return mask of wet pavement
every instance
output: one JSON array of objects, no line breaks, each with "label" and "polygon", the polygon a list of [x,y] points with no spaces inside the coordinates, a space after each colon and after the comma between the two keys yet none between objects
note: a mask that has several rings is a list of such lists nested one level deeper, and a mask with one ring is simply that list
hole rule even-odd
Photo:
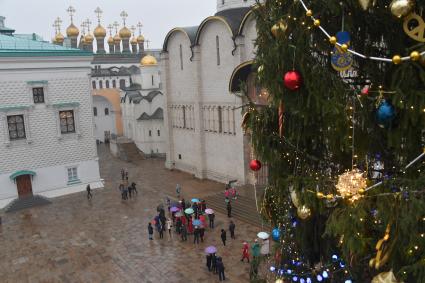
[{"label": "wet pavement", "polygon": [[[220,237],[220,228],[228,229],[229,220],[226,215],[217,213],[215,230],[206,229],[205,242],[195,246],[191,235],[187,242],[181,242],[177,234],[173,233],[171,238],[166,234],[162,240],[155,231],[153,242],[148,240],[147,224],[157,214],[156,207],[168,196],[175,197],[176,182],[182,185],[182,194],[187,200],[196,197],[202,197],[222,191],[225,185],[210,181],[200,181],[185,173],[164,169],[164,160],[152,159],[142,160],[135,163],[127,163],[112,157],[103,145],[99,148],[101,175],[105,180],[105,189],[93,190],[93,199],[88,201],[84,192],[53,199],[51,205],[40,207],[3,215],[3,223],[0,227],[0,282],[176,282],[218,282],[218,276],[207,271],[203,249],[210,245],[218,246],[218,254],[223,257],[225,268],[226,282],[249,282],[249,264],[240,262],[243,240],[252,243],[259,228],[234,219],[236,226],[236,240],[232,240],[228,232],[226,248],[222,245]],[[129,170],[129,182],[135,182],[138,186],[138,197],[122,202],[118,187],[120,180],[120,170],[123,166]]]}]

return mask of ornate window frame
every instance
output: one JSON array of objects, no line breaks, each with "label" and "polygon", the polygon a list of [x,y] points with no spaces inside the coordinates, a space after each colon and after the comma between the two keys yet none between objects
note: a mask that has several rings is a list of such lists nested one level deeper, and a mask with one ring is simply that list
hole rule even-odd
[{"label": "ornate window frame", "polygon": [[[0,119],[1,123],[4,133],[5,138],[5,142],[4,142],[6,146],[14,145],[18,145],[23,143],[30,144],[32,143],[32,138],[30,125],[29,120],[29,114],[30,106],[10,106],[8,107],[0,107]],[[11,140],[9,135],[9,131],[7,119],[8,116],[12,116],[14,115],[22,115],[24,119],[24,123],[25,131],[26,136],[25,139],[17,140]]]},{"label": "ornate window frame", "polygon": [[[81,137],[80,126],[80,104],[77,102],[69,102],[67,103],[61,103],[53,104],[53,105],[55,112],[55,116],[57,132],[57,137],[60,141],[61,140],[65,137],[74,138],[75,136],[79,138]],[[66,133],[62,134],[60,124],[60,118],[59,113],[62,111],[68,111],[70,110],[73,111],[74,115],[74,119],[75,133]]]},{"label": "ornate window frame", "polygon": [[[34,107],[36,106],[47,105],[45,106],[49,105],[49,88],[48,81],[46,80],[41,80],[39,81],[27,81],[27,91],[29,98],[29,104]],[[43,88],[44,98],[44,103],[34,103],[33,94],[33,88]]]}]

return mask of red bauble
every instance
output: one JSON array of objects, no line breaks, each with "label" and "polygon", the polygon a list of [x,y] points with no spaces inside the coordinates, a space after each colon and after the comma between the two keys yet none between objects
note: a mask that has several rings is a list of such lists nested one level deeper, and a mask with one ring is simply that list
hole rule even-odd
[{"label": "red bauble", "polygon": [[262,165],[260,161],[256,159],[252,160],[251,159],[250,166],[251,170],[255,171],[259,171],[260,170]]},{"label": "red bauble", "polygon": [[288,72],[284,75],[284,83],[285,87],[293,91],[298,90],[300,87],[302,83],[302,78],[301,74],[297,71],[293,70]]},{"label": "red bauble", "polygon": [[369,93],[369,89],[370,91],[369,86],[365,86],[361,91],[361,94],[364,95],[368,95]]}]

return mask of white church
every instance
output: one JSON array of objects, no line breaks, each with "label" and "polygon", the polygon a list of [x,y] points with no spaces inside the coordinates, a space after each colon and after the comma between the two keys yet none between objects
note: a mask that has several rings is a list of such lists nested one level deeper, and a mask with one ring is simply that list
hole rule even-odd
[{"label": "white church", "polygon": [[163,87],[166,99],[165,126],[167,133],[166,167],[170,169],[174,168],[191,173],[202,179],[206,178],[224,182],[237,179],[240,184],[255,183],[254,177],[248,166],[252,156],[249,137],[245,136],[241,128],[243,99],[233,93],[240,93],[240,80],[248,81],[248,91],[254,99],[257,93],[251,68],[255,55],[256,25],[253,7],[255,0],[217,0],[217,13],[205,19],[197,26],[173,28],[167,35],[164,42],[161,60],[161,72],[163,76]]}]

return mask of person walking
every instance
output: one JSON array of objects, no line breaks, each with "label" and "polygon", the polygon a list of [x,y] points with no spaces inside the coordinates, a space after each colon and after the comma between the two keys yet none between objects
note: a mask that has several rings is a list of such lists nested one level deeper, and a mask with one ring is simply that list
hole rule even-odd
[{"label": "person walking", "polygon": [[205,228],[203,227],[200,228],[200,233],[199,233],[201,241],[201,242],[205,242],[204,241]]},{"label": "person walking", "polygon": [[260,250],[261,255],[266,257],[269,256],[270,252],[269,241],[269,239],[264,239]]},{"label": "person walking", "polygon": [[249,246],[247,242],[244,242],[243,245],[242,253],[242,257],[241,261],[243,262],[245,258],[247,259],[248,263],[250,262],[249,255]]},{"label": "person walking", "polygon": [[125,186],[123,186],[123,199],[126,200],[128,199],[128,188]]},{"label": "person walking", "polygon": [[183,225],[181,229],[181,237],[182,241],[187,241],[187,229],[185,225]]},{"label": "person walking", "polygon": [[226,237],[227,237],[226,235],[226,231],[223,229],[221,229],[221,239],[223,243],[224,246],[226,246]]},{"label": "person walking", "polygon": [[128,193],[130,200],[132,197],[132,188],[133,190],[132,186],[128,186],[127,190],[128,188]]},{"label": "person walking", "polygon": [[124,180],[125,178],[125,172],[123,167],[121,170],[121,179]]},{"label": "person walking", "polygon": [[176,191],[177,199],[180,199],[181,189],[181,187],[178,183],[176,186]]},{"label": "person walking", "polygon": [[217,260],[217,269],[219,277],[219,281],[223,281],[225,280],[225,276],[224,272],[225,268],[221,257],[218,257]]},{"label": "person walking", "polygon": [[259,257],[260,253],[260,246],[257,239],[255,239],[254,243],[251,247],[252,254],[254,259],[257,259]]},{"label": "person walking", "polygon": [[186,203],[184,198],[181,199],[182,211],[184,212],[186,208]]},{"label": "person walking", "polygon": [[213,253],[212,256],[211,266],[211,270],[216,274],[217,272],[217,267],[216,269],[217,263],[217,257],[215,253]]},{"label": "person walking", "polygon": [[235,225],[233,221],[231,220],[229,225],[229,229],[231,236],[232,239],[235,239]]},{"label": "person walking", "polygon": [[131,185],[133,192],[134,193],[137,195],[138,194],[136,186],[136,183],[134,182],[132,182]]},{"label": "person walking", "polygon": [[151,223],[149,223],[148,226],[148,230],[149,240],[153,240],[153,228]]},{"label": "person walking", "polygon": [[89,183],[86,188],[87,192],[87,198],[88,200],[92,199],[91,188]]},{"label": "person walking", "polygon": [[209,226],[212,230],[214,228],[214,224],[215,214],[213,213],[208,216],[209,220]]},{"label": "person walking", "polygon": [[161,221],[158,221],[158,223],[157,227],[160,239],[163,239],[163,233],[164,229],[162,224]]},{"label": "person walking", "polygon": [[212,254],[208,254],[206,257],[206,265],[208,269],[208,271],[211,271],[212,267]]},{"label": "person walking", "polygon": [[207,209],[206,205],[206,201],[204,200],[202,200],[201,202],[200,209],[201,207],[201,212],[204,213],[205,213],[206,207]]},{"label": "person walking", "polygon": [[231,202],[229,202],[231,201],[227,202],[227,207],[226,205],[228,217],[231,218],[232,216],[231,215],[232,205],[231,207]]},{"label": "person walking", "polygon": [[179,234],[181,234],[182,222],[181,217],[178,217],[176,221],[176,232]]},{"label": "person walking", "polygon": [[119,186],[119,190],[121,194],[122,200],[125,200],[124,195],[124,188],[123,184],[120,184]]},{"label": "person walking", "polygon": [[200,231],[198,226],[195,226],[194,231],[194,239],[193,243],[195,244],[195,243],[199,244]]},{"label": "person walking", "polygon": [[169,217],[166,222],[166,224],[169,234],[170,239],[171,237],[172,222],[170,218]]}]

